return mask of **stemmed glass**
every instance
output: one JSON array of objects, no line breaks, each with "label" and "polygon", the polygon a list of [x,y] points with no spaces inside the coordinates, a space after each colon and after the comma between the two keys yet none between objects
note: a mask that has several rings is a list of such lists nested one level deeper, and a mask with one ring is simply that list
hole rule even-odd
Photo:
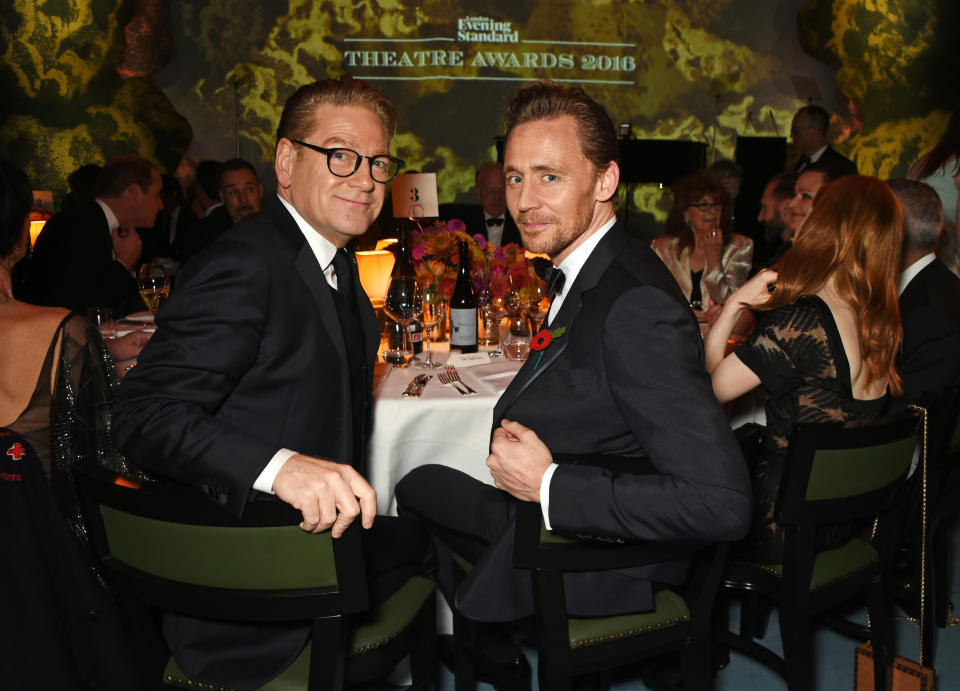
[{"label": "stemmed glass", "polygon": [[544,320],[548,313],[550,306],[550,302],[547,284],[543,281],[536,279],[533,284],[524,288],[523,298],[523,306],[531,321],[531,325],[534,330],[538,330],[544,327]]},{"label": "stemmed glass", "polygon": [[511,294],[501,296],[492,296],[490,301],[485,307],[485,322],[489,324],[488,328],[496,330],[497,335],[497,346],[495,350],[489,352],[489,356],[494,358],[507,357],[503,348],[504,342],[504,333],[501,327],[503,320],[510,312]]},{"label": "stemmed glass", "polygon": [[442,293],[435,283],[422,288],[419,293],[420,305],[418,312],[425,333],[424,344],[424,360],[417,360],[417,367],[424,369],[440,368],[442,364],[433,360],[430,343],[432,331],[445,316],[445,308]]},{"label": "stemmed glass", "polygon": [[415,279],[410,276],[398,276],[390,279],[385,297],[384,312],[401,326],[401,340],[397,346],[388,348],[383,354],[384,360],[396,367],[406,367],[413,358],[413,350],[409,330],[409,325],[420,311],[418,287]]},{"label": "stemmed glass", "polygon": [[169,295],[170,289],[170,280],[162,266],[158,264],[144,264],[138,272],[138,289],[141,297],[149,310],[155,315],[161,305]]}]

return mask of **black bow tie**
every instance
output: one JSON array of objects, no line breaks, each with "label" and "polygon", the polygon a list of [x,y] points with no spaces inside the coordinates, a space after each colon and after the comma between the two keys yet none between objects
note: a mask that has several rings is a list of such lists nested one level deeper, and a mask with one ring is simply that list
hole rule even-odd
[{"label": "black bow tie", "polygon": [[504,224],[504,217],[496,217],[494,218],[489,218],[485,220],[487,227],[496,226],[500,226]]},{"label": "black bow tie", "polygon": [[547,283],[548,291],[551,295],[562,291],[565,283],[565,276],[562,270],[554,267],[550,261],[541,257],[535,257],[533,263],[535,272]]}]

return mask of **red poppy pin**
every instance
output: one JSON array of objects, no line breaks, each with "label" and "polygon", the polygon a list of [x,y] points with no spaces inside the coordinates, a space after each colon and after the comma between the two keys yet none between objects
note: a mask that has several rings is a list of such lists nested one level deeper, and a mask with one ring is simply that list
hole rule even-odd
[{"label": "red poppy pin", "polygon": [[550,346],[554,339],[558,338],[564,334],[566,327],[560,327],[553,330],[541,329],[532,339],[529,346],[530,350],[535,351],[539,353],[537,360],[534,367],[535,369],[539,364],[545,349]]}]

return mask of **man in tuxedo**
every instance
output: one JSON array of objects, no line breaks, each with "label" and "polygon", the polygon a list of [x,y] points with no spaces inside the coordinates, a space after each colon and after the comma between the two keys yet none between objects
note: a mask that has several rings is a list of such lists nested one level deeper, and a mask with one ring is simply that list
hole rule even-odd
[{"label": "man in tuxedo", "polygon": [[[361,520],[372,601],[380,602],[423,566],[428,543],[421,531],[394,518],[375,517],[376,494],[362,475],[379,330],[374,310],[362,289],[349,242],[364,233],[381,208],[385,187],[402,163],[389,155],[389,142],[396,128],[396,109],[388,99],[363,83],[346,77],[303,86],[287,100],[279,123],[275,159],[278,193],[259,213],[247,216],[181,270],[175,291],[157,314],[157,332],[124,382],[113,414],[116,442],[128,457],[160,474],[196,486],[239,516],[249,502],[272,494],[302,511],[302,529],[311,533],[331,529],[335,539],[355,520]],[[309,636],[309,626],[273,627],[240,626],[166,615],[164,635],[178,664],[194,679],[237,688],[257,688],[277,675],[294,660]]]},{"label": "man in tuxedo", "polygon": [[918,401],[924,392],[939,393],[950,387],[960,384],[960,279],[936,258],[935,251],[943,223],[943,210],[938,196],[930,186],[922,182],[900,179],[888,183],[901,202],[904,212],[905,247],[902,272],[898,286],[903,332],[903,344],[898,367],[903,381],[904,397],[907,401]]},{"label": "man in tuxedo", "polygon": [[760,202],[760,210],[756,219],[764,228],[763,242],[754,242],[754,272],[775,263],[787,248],[792,245],[793,236],[786,223],[786,209],[795,193],[795,185],[798,177],[797,173],[785,172],[773,176],[765,186]]},{"label": "man in tuxedo", "polygon": [[[495,488],[444,466],[424,466],[406,475],[395,490],[401,512],[423,520],[441,543],[474,563],[474,568],[452,601],[467,618],[485,622],[517,620],[535,612],[529,573],[513,568],[514,517],[518,501],[539,502],[547,528],[568,535],[591,536],[606,540],[734,540],[744,536],[750,520],[750,488],[743,458],[712,390],[696,321],[672,276],[646,243],[631,238],[614,216],[619,175],[617,135],[609,115],[582,91],[539,81],[520,90],[508,109],[505,157],[506,199],[528,250],[549,255],[564,277],[550,308],[547,327],[553,339],[545,349],[532,353],[495,406],[489,464]],[[590,572],[566,576],[567,610],[575,616],[606,616],[652,608],[653,582],[675,584],[685,580],[686,563],[673,562],[617,572]],[[450,583],[439,582],[450,598]]]},{"label": "man in tuxedo", "polygon": [[139,302],[136,277],[142,250],[141,240],[135,227],[151,228],[162,206],[160,174],[150,162],[135,156],[119,156],[107,162],[98,175],[95,200],[59,212],[48,221],[36,241],[27,279],[27,299],[37,304],[66,307],[82,313],[94,306],[110,307],[122,313],[133,310]]},{"label": "man in tuxedo", "polygon": [[217,174],[220,198],[233,224],[246,216],[260,211],[262,205],[263,187],[258,178],[255,167],[245,159],[233,158],[221,163],[218,169]]},{"label": "man in tuxedo", "polygon": [[793,119],[790,132],[794,144],[802,154],[793,168],[793,172],[801,172],[812,162],[823,162],[829,164],[838,171],[837,177],[847,174],[857,174],[857,169],[855,164],[829,146],[827,138],[830,118],[826,110],[819,106],[809,105],[798,110]]},{"label": "man in tuxedo", "polygon": [[482,235],[491,245],[500,246],[511,243],[521,244],[521,238],[515,222],[506,207],[505,196],[505,184],[502,163],[489,161],[478,167],[475,178],[475,191],[481,203],[465,220],[469,235]]},{"label": "man in tuxedo", "polygon": [[182,261],[187,261],[207,247],[233,224],[233,220],[221,199],[218,172],[221,163],[212,159],[199,162],[196,171],[195,194],[191,207],[191,214],[184,214],[184,220],[188,222],[182,227],[178,226],[174,246],[175,252]]}]

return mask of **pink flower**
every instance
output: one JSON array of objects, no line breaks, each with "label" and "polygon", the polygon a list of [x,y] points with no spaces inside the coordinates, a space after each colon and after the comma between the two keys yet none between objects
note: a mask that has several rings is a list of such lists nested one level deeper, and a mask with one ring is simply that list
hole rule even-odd
[{"label": "pink flower", "polygon": [[466,226],[464,222],[459,219],[453,218],[448,221],[447,225],[447,229],[457,232],[466,232]]},{"label": "pink flower", "polygon": [[419,261],[423,259],[426,255],[428,251],[427,243],[420,243],[414,247],[411,253],[412,258]]},{"label": "pink flower", "polygon": [[504,261],[506,260],[506,256],[504,250],[502,246],[498,246],[494,252],[494,256],[497,260]]},{"label": "pink flower", "polygon": [[487,240],[480,234],[476,234],[472,236],[476,242],[479,249],[481,250],[485,250],[487,246]]}]

